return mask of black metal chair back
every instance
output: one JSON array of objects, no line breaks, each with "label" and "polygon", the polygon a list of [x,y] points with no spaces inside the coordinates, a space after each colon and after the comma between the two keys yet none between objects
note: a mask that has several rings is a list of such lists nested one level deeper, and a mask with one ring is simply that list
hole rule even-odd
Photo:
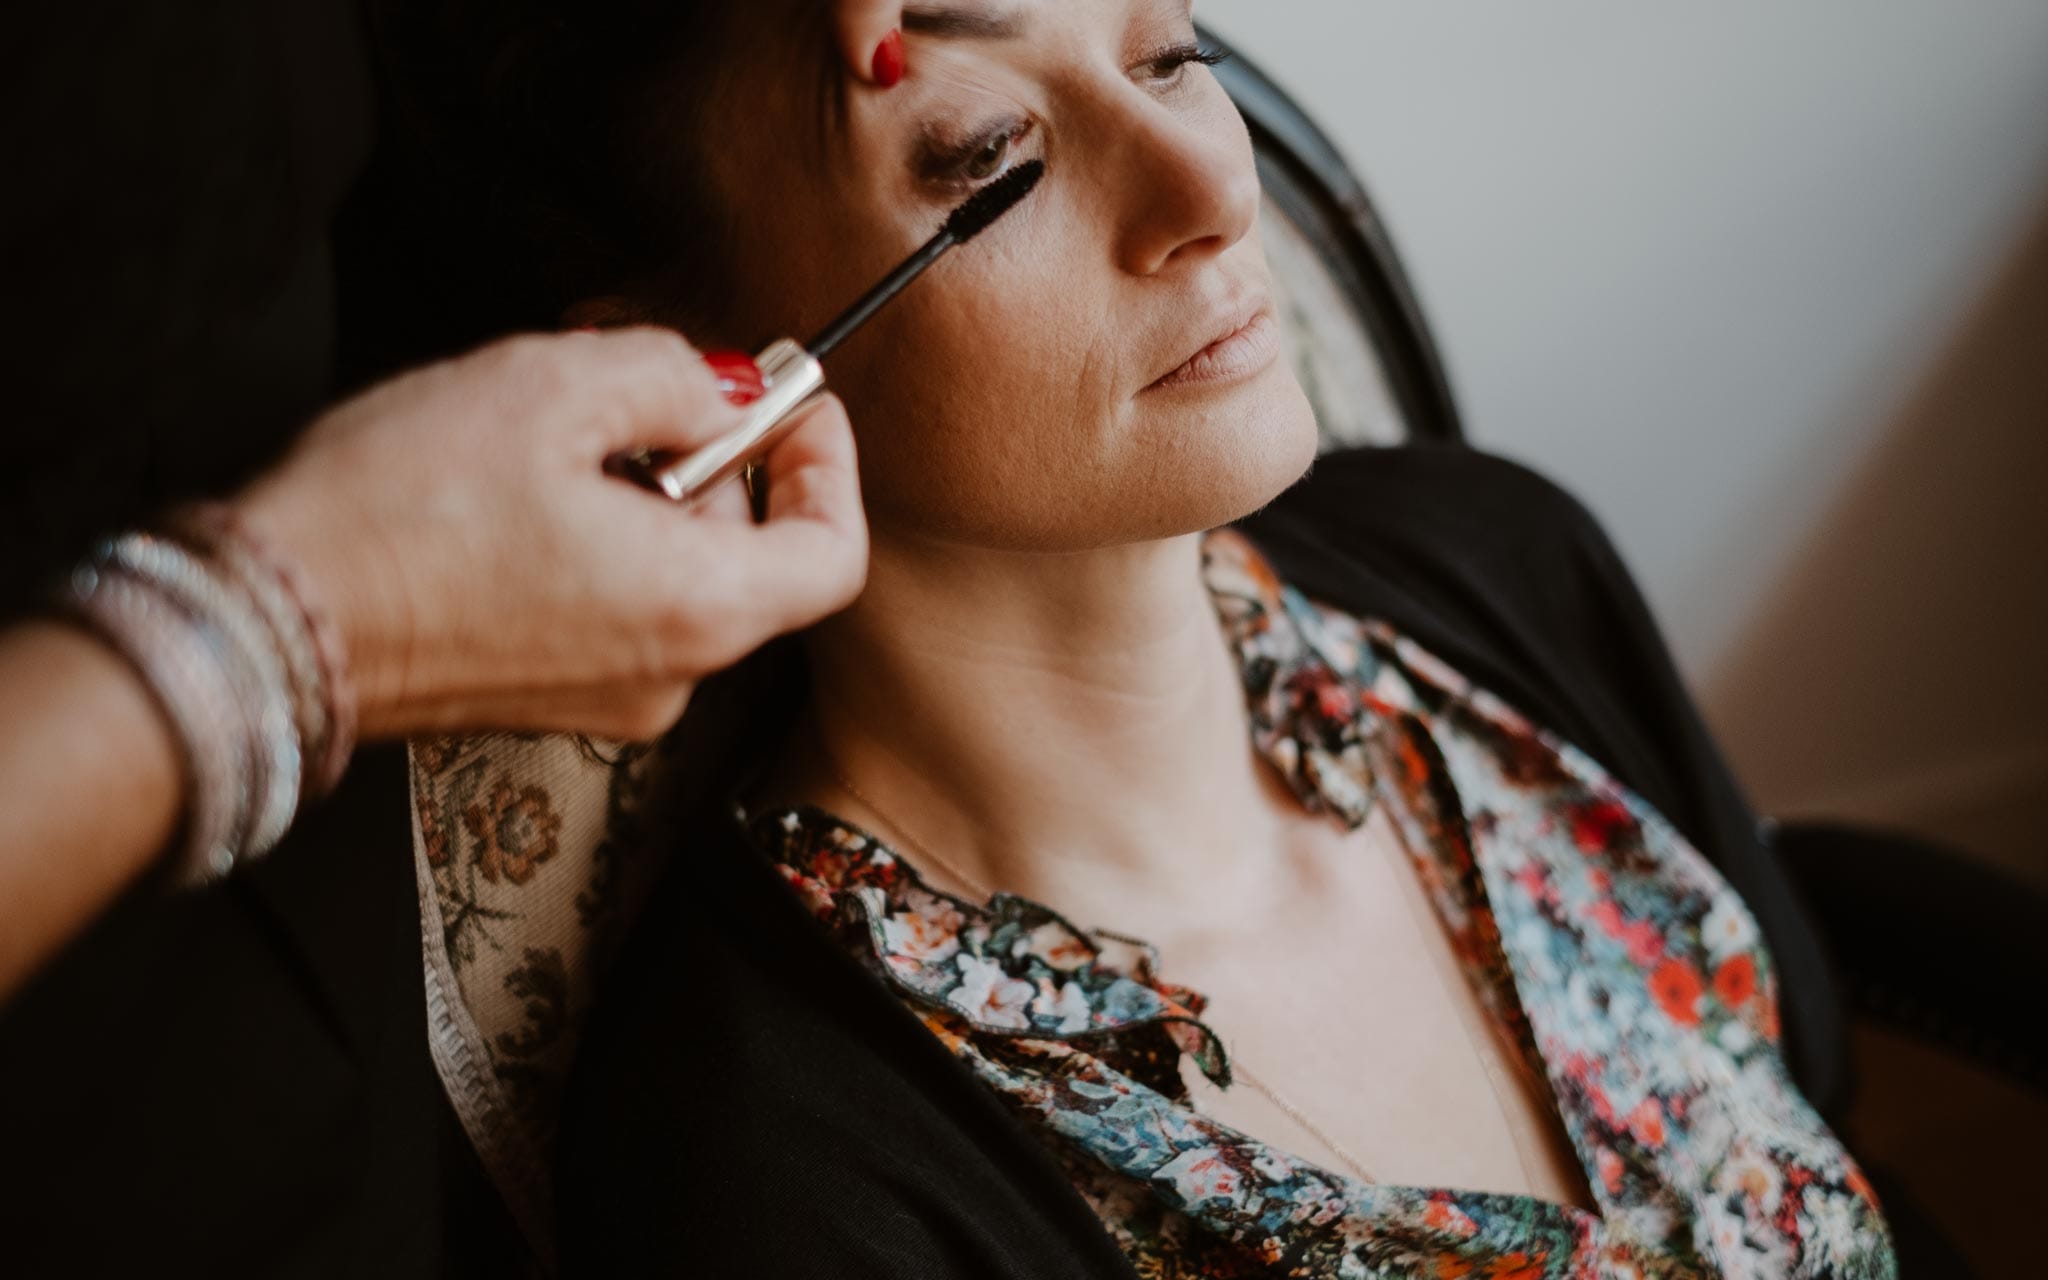
[{"label": "black metal chair back", "polygon": [[1297,103],[1255,65],[1206,28],[1201,34],[1206,45],[1232,55],[1215,72],[1250,127],[1265,196],[1267,248],[1288,310],[1296,364],[1324,423],[1326,444],[1389,443],[1404,439],[1462,441],[1463,431],[1442,361],[1390,236],[1361,183],[1332,142]]}]

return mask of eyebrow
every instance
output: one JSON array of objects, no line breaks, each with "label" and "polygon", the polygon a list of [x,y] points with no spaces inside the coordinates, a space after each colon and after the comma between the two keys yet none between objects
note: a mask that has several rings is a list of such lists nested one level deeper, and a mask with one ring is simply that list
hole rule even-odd
[{"label": "eyebrow", "polygon": [[902,17],[904,32],[944,38],[976,40],[1007,40],[1021,37],[1027,24],[1019,12],[998,12],[937,6],[905,6]]}]

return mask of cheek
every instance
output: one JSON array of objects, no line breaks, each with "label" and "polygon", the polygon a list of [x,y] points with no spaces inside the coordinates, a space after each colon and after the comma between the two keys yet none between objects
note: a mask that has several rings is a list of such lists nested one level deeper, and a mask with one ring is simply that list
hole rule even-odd
[{"label": "cheek", "polygon": [[1102,458],[1119,426],[1112,411],[1123,371],[1111,335],[1111,311],[1101,270],[1088,271],[1056,252],[1070,237],[1042,236],[1036,225],[1029,232],[971,246],[943,262],[850,342],[832,375],[854,418],[870,515],[877,525],[971,542],[1012,545],[1038,541],[1073,477]]},{"label": "cheek", "polygon": [[[1100,257],[1088,258],[1070,247],[1094,243],[1082,228],[1046,224],[973,248],[944,262],[845,347],[831,370],[835,387],[849,405],[859,443],[868,513],[878,532],[1016,550],[1080,550],[1213,528],[1256,510],[1300,476],[1313,457],[1316,431],[1305,399],[1284,358],[1254,380],[1214,395],[1166,400],[1132,393],[1151,375],[1133,338],[1145,298],[1116,292],[1117,279]],[[1262,276],[1255,238],[1234,249]]]},{"label": "cheek", "polygon": [[1262,507],[1301,477],[1316,456],[1317,432],[1312,409],[1284,356],[1257,378],[1198,406],[1165,408],[1146,416],[1143,429],[1132,434],[1149,458],[1131,469],[1143,477],[1142,501],[1133,512],[1152,521],[1144,536],[1165,536],[1211,528],[1234,521]]}]

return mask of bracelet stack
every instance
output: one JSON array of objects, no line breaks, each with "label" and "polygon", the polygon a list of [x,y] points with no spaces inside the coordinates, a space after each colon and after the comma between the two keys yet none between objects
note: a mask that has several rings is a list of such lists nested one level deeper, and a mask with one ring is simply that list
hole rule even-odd
[{"label": "bracelet stack", "polygon": [[179,879],[196,882],[223,875],[277,845],[305,799],[327,794],[339,782],[354,744],[354,704],[340,637],[309,595],[294,564],[251,534],[225,505],[187,509],[159,532],[130,532],[111,539],[72,574],[67,609],[116,648],[143,677],[179,738],[191,784],[184,838],[177,864]]}]

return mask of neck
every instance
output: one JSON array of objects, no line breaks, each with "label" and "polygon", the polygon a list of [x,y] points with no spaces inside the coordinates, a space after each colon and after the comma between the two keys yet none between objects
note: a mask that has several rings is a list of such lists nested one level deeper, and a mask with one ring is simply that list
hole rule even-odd
[{"label": "neck", "polygon": [[1136,893],[1165,909],[1185,886],[1246,877],[1243,849],[1272,838],[1274,781],[1252,764],[1242,683],[1200,573],[1200,537],[1188,536],[1084,553],[1015,553],[877,540],[867,591],[854,608],[818,628],[809,640],[815,692],[810,730],[824,755],[798,772],[842,811],[849,781],[885,836],[933,849],[961,879],[1055,903],[1125,902]]}]

